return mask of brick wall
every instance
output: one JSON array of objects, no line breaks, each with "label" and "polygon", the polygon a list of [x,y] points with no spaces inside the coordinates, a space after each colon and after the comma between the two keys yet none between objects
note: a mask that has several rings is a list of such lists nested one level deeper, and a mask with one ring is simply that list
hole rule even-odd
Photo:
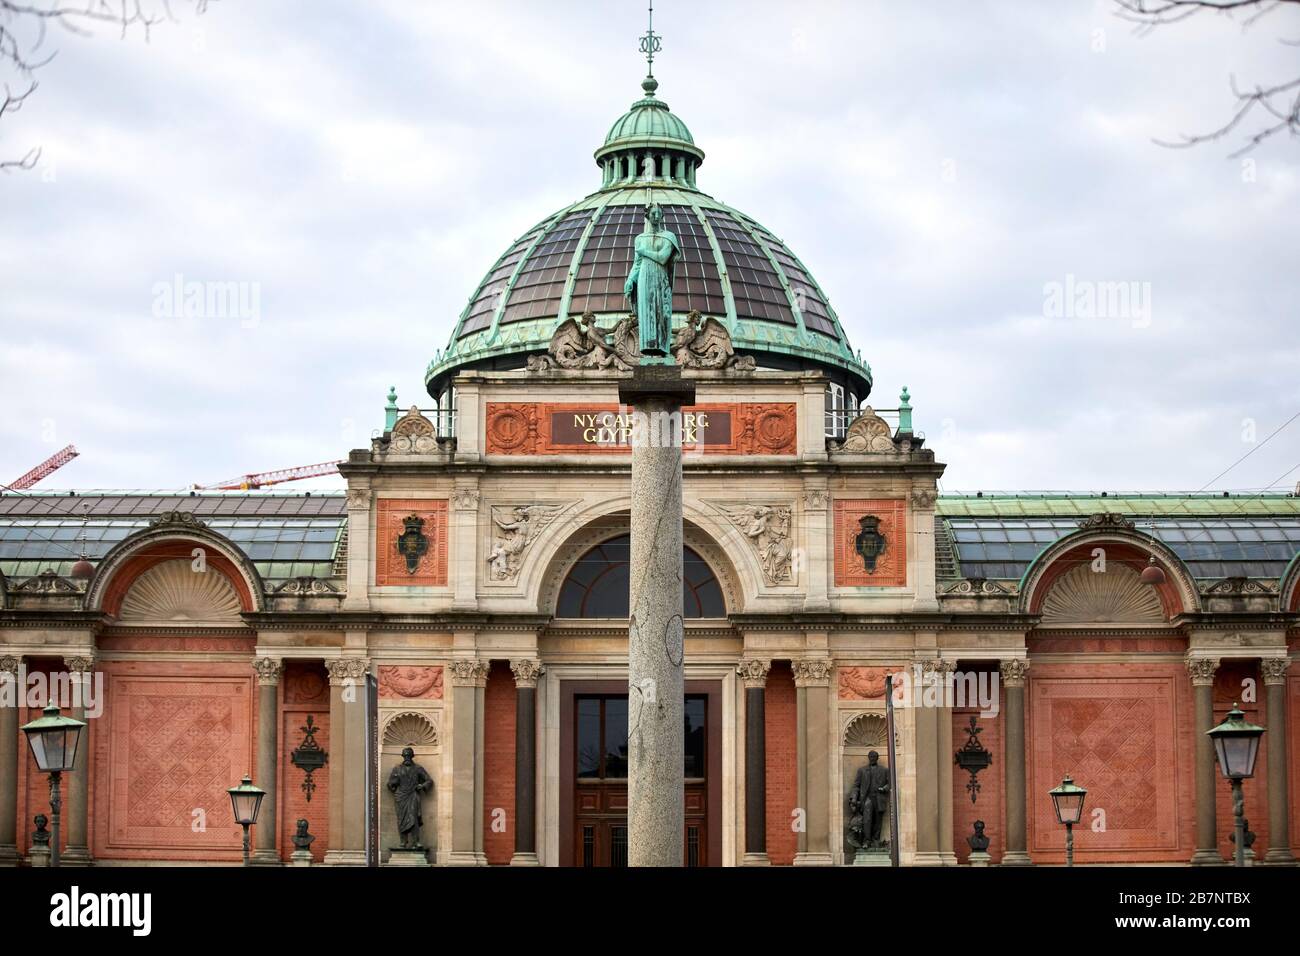
[{"label": "brick wall", "polygon": [[[315,787],[309,800],[302,788],[305,778],[304,772],[292,764],[291,755],[305,737],[303,729],[310,714],[316,731],[313,738],[325,751],[330,751],[328,676],[321,662],[287,662],[281,684],[279,796],[278,804],[280,856],[287,861],[295,850],[292,841],[298,819],[305,818],[309,823],[309,832],[317,838],[310,846],[314,862],[321,862],[328,848],[329,806],[329,763],[311,775]],[[330,753],[330,759],[342,759]]]},{"label": "brick wall", "polygon": [[506,661],[493,661],[485,688],[484,838],[484,851],[490,864],[508,864],[513,854],[515,843],[515,762],[516,694],[513,676]]},{"label": "brick wall", "polygon": [[792,828],[792,814],[797,804],[797,724],[796,691],[792,672],[788,662],[774,662],[769,673],[765,693],[766,815],[766,844],[770,862],[775,865],[791,865],[797,850],[797,835]]}]

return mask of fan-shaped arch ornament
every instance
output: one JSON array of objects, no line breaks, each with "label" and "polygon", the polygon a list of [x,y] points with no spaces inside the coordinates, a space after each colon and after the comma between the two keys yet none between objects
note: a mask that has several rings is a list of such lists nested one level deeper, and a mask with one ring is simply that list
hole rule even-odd
[{"label": "fan-shaped arch ornament", "polygon": [[1090,564],[1082,564],[1066,572],[1054,582],[1044,600],[1041,613],[1044,624],[1090,624],[1113,623],[1136,624],[1161,624],[1166,620],[1160,599],[1152,587],[1142,583],[1139,573],[1127,565],[1111,561],[1104,572],[1094,572]]},{"label": "fan-shaped arch ornament", "polygon": [[240,622],[240,599],[230,581],[219,571],[205,564],[201,572],[187,558],[164,561],[148,569],[132,582],[124,598],[119,615],[119,621],[137,623],[231,624]]},{"label": "fan-shaped arch ornament", "polygon": [[438,743],[438,731],[432,720],[426,715],[414,712],[402,712],[389,719],[384,729],[383,740],[384,745],[390,747],[435,747]]},{"label": "fan-shaped arch ornament", "polygon": [[887,720],[879,714],[863,713],[851,719],[844,730],[844,745],[848,747],[869,748],[878,748],[887,745]]}]

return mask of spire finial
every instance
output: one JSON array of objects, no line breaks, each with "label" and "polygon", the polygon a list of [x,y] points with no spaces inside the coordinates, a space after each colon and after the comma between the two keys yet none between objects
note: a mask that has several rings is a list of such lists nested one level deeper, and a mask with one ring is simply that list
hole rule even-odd
[{"label": "spire finial", "polygon": [[661,51],[661,37],[653,32],[653,0],[649,0],[649,22],[647,33],[640,38],[640,51],[646,55],[648,67],[647,78],[653,78],[653,62],[655,54]]}]

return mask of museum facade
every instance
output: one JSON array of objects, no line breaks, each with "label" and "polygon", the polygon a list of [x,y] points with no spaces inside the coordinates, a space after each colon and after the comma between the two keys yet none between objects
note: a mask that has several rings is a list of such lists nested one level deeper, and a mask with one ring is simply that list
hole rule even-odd
[{"label": "museum facade", "polygon": [[705,155],[651,78],[596,152],[599,189],[520,234],[481,281],[425,376],[431,403],[402,411],[391,391],[379,436],[340,465],[346,492],[4,492],[0,504],[0,861],[24,864],[33,858],[33,818],[48,807],[48,788],[19,732],[51,695],[87,725],[76,769],[64,777],[63,863],[238,862],[242,849],[226,791],[246,774],[268,792],[254,834],[255,862],[288,863],[298,821],[306,821],[316,864],[386,864],[400,839],[386,781],[408,747],[434,784],[421,798],[421,838],[431,865],[622,866],[627,856],[628,594],[631,418],[617,394],[638,353],[625,290],[634,241],[655,206],[675,241],[673,357],[696,388],[680,424],[684,473],[685,865],[839,865],[865,861],[853,785],[873,750],[891,774],[897,852],[903,865],[966,865],[978,820],[993,864],[1061,864],[1065,844],[1047,792],[1068,775],[1088,790],[1086,823],[1075,835],[1076,863],[1220,863],[1232,854],[1230,801],[1205,734],[1236,702],[1267,734],[1244,800],[1259,863],[1293,864],[1299,825],[1300,668],[1289,667],[1300,632],[1300,500],[1291,495],[938,494],[944,466],[918,430],[906,389],[891,409],[868,406],[873,378],[808,269],[772,231],[696,186]]}]

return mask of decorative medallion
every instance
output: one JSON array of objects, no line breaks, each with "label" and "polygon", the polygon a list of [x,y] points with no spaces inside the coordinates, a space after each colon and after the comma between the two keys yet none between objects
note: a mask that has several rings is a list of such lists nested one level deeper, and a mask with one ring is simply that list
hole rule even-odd
[{"label": "decorative medallion", "polygon": [[418,569],[420,560],[428,550],[429,544],[428,540],[423,533],[424,519],[414,514],[403,519],[404,531],[397,536],[396,547],[405,560],[408,574],[414,574]]},{"label": "decorative medallion", "polygon": [[442,586],[447,584],[448,520],[448,499],[392,499],[380,497],[377,503],[377,553],[375,557],[375,583],[379,586]]},{"label": "decorative medallion", "polygon": [[304,727],[299,728],[305,733],[300,745],[291,752],[291,762],[305,773],[305,777],[301,787],[307,801],[311,801],[316,785],[312,778],[312,774],[326,765],[328,761],[328,754],[315,739],[315,734],[319,728],[315,726],[313,715],[308,714]]},{"label": "decorative medallion", "polygon": [[835,584],[839,587],[901,587],[907,585],[906,499],[834,499],[833,506]]},{"label": "decorative medallion", "polygon": [[851,667],[840,667],[838,673],[838,700],[870,700],[884,697],[887,674],[901,671],[901,667],[880,667],[855,666]]},{"label": "decorative medallion", "polygon": [[992,755],[977,738],[984,728],[977,727],[977,717],[971,714],[967,730],[969,740],[955,753],[955,762],[961,770],[970,773],[970,780],[966,785],[966,789],[970,796],[972,804],[976,802],[980,787],[977,774],[992,764]]},{"label": "decorative medallion", "polygon": [[875,573],[877,560],[884,552],[888,544],[888,539],[880,530],[880,517],[873,515],[864,515],[858,519],[860,529],[854,540],[854,551],[862,560],[867,573]]}]

